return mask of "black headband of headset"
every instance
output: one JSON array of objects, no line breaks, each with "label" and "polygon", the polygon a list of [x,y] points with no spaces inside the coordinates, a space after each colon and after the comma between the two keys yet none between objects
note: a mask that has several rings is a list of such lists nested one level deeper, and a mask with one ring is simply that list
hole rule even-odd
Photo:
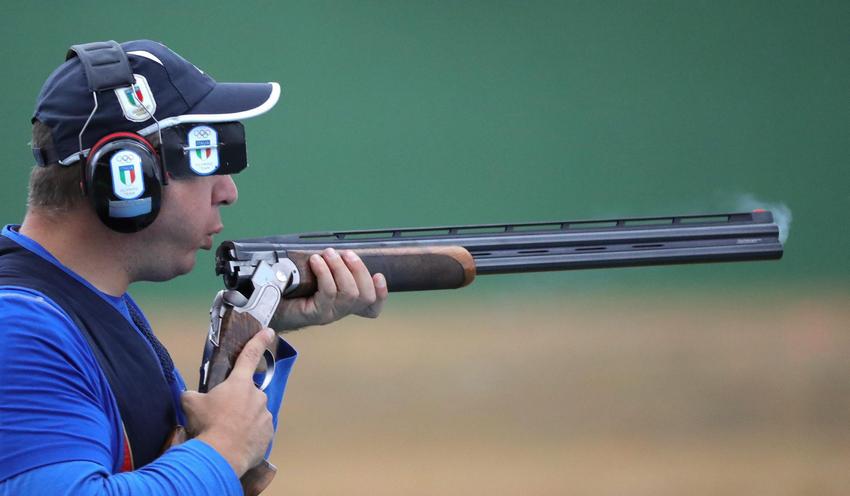
[{"label": "black headband of headset", "polygon": [[84,70],[90,91],[97,92],[133,85],[135,80],[126,54],[117,42],[111,41],[86,43],[71,46],[66,55],[66,61],[78,56]]},{"label": "black headband of headset", "polygon": [[[126,53],[115,40],[72,45],[66,55],[66,61],[75,57],[79,58],[84,71],[89,90],[93,92],[98,92],[132,85],[135,81]],[[52,163],[58,162],[60,158],[52,147],[33,147],[32,151],[37,165],[46,166]]]}]

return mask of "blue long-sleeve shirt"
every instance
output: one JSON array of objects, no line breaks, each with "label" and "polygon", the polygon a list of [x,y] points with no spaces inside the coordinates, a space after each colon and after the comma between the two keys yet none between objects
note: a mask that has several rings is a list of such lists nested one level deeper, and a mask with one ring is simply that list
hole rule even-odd
[{"label": "blue long-sleeve shirt", "polygon": [[[116,400],[100,367],[83,335],[66,313],[51,300],[31,289],[3,286],[0,290],[0,383],[0,494],[80,494],[84,495],[153,494],[242,494],[238,478],[224,458],[211,447],[200,440],[191,440],[170,450],[148,465],[131,472],[119,473],[124,461],[123,445],[124,435]],[[20,234],[14,226],[7,226],[1,233],[74,277],[116,308],[132,324],[128,305],[137,305],[128,295],[116,297],[102,293],[62,264],[34,241]],[[269,408],[277,422],[277,414],[296,353],[291,350],[276,363],[274,379],[266,390]],[[172,396],[179,421],[186,425],[178,397],[186,385],[176,370]],[[140,352],[155,353],[151,347]]]}]

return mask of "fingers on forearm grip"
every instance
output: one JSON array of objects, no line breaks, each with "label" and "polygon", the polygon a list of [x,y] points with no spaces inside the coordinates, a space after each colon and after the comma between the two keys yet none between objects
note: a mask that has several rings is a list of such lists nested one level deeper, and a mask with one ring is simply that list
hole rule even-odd
[{"label": "fingers on forearm grip", "polygon": [[358,299],[361,306],[367,306],[375,303],[377,297],[375,287],[372,276],[366,266],[357,254],[347,249],[343,254],[343,258],[353,277],[358,290],[359,295]]},{"label": "fingers on forearm grip", "polygon": [[313,324],[325,324],[338,320],[347,315],[353,314],[375,318],[380,313],[383,302],[387,297],[386,279],[381,275],[372,275],[363,261],[354,251],[348,250],[337,251],[330,247],[318,254],[312,256],[310,261],[311,268],[316,276],[318,291],[310,300],[314,313],[311,319]]},{"label": "fingers on forearm grip", "polygon": [[334,297],[336,293],[337,289],[329,267],[323,255],[313,254],[310,259],[311,268],[317,280],[317,296],[326,297]]},{"label": "fingers on forearm grip", "polygon": [[340,253],[330,247],[322,253],[329,267],[333,277],[337,291],[336,299],[344,303],[348,301],[357,299],[360,293],[355,278]]}]

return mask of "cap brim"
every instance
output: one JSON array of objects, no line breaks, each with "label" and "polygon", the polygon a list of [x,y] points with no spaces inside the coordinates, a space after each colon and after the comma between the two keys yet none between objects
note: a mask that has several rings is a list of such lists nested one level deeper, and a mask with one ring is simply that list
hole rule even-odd
[{"label": "cap brim", "polygon": [[187,113],[191,115],[202,114],[220,117],[215,120],[207,120],[211,122],[222,122],[240,120],[256,116],[266,112],[276,104],[280,94],[279,85],[275,83],[217,83],[215,87]]},{"label": "cap brim", "polygon": [[215,87],[186,114],[167,118],[160,121],[158,126],[154,124],[138,131],[144,137],[160,128],[165,128],[185,123],[206,123],[239,121],[258,116],[270,110],[278,102],[280,95],[280,85],[274,81],[269,83],[217,83]]}]

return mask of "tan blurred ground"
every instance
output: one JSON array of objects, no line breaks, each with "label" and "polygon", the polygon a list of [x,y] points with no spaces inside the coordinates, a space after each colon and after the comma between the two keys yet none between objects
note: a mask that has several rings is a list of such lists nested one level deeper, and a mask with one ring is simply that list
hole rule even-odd
[{"label": "tan blurred ground", "polygon": [[[353,319],[286,336],[301,353],[289,382],[273,459],[280,470],[269,495],[727,495],[850,495],[850,295],[841,291],[799,291],[789,295],[695,295],[542,299],[532,303],[511,301],[506,295],[472,303],[443,294],[419,306],[415,295],[396,296],[378,321]],[[190,382],[195,382],[205,323],[204,315],[181,317],[175,312],[152,312],[156,327]]]}]

